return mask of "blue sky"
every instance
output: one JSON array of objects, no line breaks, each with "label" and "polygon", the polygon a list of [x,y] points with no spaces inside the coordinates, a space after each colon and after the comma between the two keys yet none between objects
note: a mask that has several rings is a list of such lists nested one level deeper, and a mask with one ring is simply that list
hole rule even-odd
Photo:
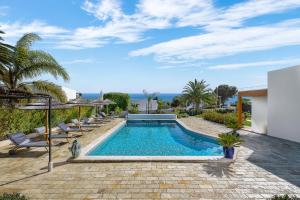
[{"label": "blue sky", "polygon": [[205,79],[213,88],[219,84],[230,84],[242,88],[267,86],[267,71],[292,66],[300,63],[300,0],[227,0],[129,0],[71,0],[67,1],[55,0],[0,0],[0,28],[6,32],[5,37],[6,41],[13,44],[23,33],[34,32],[39,34],[44,39],[35,44],[33,48],[43,49],[51,53],[67,70],[71,77],[70,81],[55,80],[47,76],[40,77],[77,90],[81,92],[118,91],[136,93],[141,93],[143,89],[165,93],[179,93],[188,81],[194,79]]}]

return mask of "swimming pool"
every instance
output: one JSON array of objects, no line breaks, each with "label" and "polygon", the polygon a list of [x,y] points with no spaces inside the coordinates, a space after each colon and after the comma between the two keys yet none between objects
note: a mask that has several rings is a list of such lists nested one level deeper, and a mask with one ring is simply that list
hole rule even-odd
[{"label": "swimming pool", "polygon": [[85,154],[85,156],[92,157],[108,157],[112,156],[135,157],[146,156],[150,157],[169,156],[176,156],[180,157],[185,156],[214,156],[223,157],[223,149],[214,138],[191,131],[185,128],[175,120],[127,120],[124,124],[113,131],[100,141],[92,146]]}]

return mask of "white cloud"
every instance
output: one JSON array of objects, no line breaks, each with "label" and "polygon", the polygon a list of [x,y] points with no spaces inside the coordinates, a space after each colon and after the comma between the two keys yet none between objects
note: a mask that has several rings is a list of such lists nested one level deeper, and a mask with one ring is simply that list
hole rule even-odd
[{"label": "white cloud", "polygon": [[37,21],[30,22],[32,23],[24,24],[19,22],[9,23],[0,23],[1,30],[2,30],[6,33],[2,36],[9,42],[12,43],[14,42],[25,33],[29,33],[33,32],[38,34],[43,38],[50,38],[54,39],[54,38],[58,39],[63,38],[65,34],[69,33],[69,31],[63,28],[58,27],[56,26],[52,26],[40,21],[35,20]]},{"label": "white cloud", "polygon": [[[161,62],[174,63],[180,63],[191,62],[204,59],[209,59],[246,52],[263,50],[292,45],[300,45],[299,33],[300,29],[299,24],[299,19],[295,20],[287,21],[273,25],[269,25],[253,27],[245,27],[244,24],[247,20],[258,16],[283,12],[290,9],[294,9],[300,7],[300,0],[287,0],[283,1],[271,0],[251,0],[237,4],[227,8],[216,8],[211,1],[206,1],[207,5],[202,9],[191,10],[185,13],[185,9],[181,9],[182,13],[177,10],[175,11],[182,14],[172,15],[172,9],[168,10],[162,5],[156,16],[170,16],[177,17],[177,21],[175,26],[198,26],[204,28],[205,33],[164,42],[130,52],[129,55],[134,56],[139,56],[154,55],[157,60]],[[150,14],[155,15],[155,7],[148,6],[154,13],[148,12]],[[188,6],[185,8],[188,10]]]},{"label": "white cloud", "polygon": [[[208,30],[218,30],[224,28],[239,27],[248,19],[263,15],[270,14],[279,13],[290,9],[294,9],[300,6],[300,0],[286,0],[282,1],[274,0],[250,0],[245,2],[236,4],[226,9],[225,8],[221,9],[216,8],[212,6],[204,12],[193,12],[180,19],[178,23],[179,26],[204,26]],[[200,20],[198,19],[203,19],[204,17],[207,21]]]},{"label": "white cloud", "polygon": [[81,8],[88,12],[92,14],[96,17],[101,20],[106,20],[112,18],[110,19],[115,19],[122,16],[123,15],[121,7],[121,4],[119,0],[100,0],[95,3],[89,0],[86,0]]},{"label": "white cloud", "polygon": [[300,63],[300,59],[299,58],[297,59],[291,59],[275,60],[271,60],[255,62],[245,63],[240,63],[228,64],[212,66],[208,67],[209,69],[218,70],[228,70],[244,68],[253,67],[271,66],[286,65],[296,65]]},{"label": "white cloud", "polygon": [[71,65],[80,64],[84,64],[93,63],[94,61],[93,59],[89,58],[85,59],[77,59],[69,61],[65,61],[61,62],[61,64],[66,65]]},{"label": "white cloud", "polygon": [[190,62],[205,59],[209,59],[242,53],[263,50],[271,49],[279,47],[294,45],[300,45],[300,19],[295,20],[290,20],[280,23],[272,25],[242,28],[238,29],[225,29],[195,36],[181,38],[161,43],[145,48],[130,52],[130,56],[136,56],[155,55],[158,61],[167,62]]},{"label": "white cloud", "polygon": [[[139,0],[135,6],[134,12],[130,14],[124,12],[122,6],[122,0],[85,0],[81,8],[98,19],[99,25],[80,27],[73,30],[67,30],[63,28],[49,25],[43,22],[37,21],[28,24],[18,23],[0,23],[1,28],[8,31],[6,37],[11,38],[16,38],[27,32],[35,32],[49,39],[54,44],[56,48],[73,49],[95,48],[100,47],[109,43],[130,43],[139,42],[147,39],[145,32],[152,30],[183,27],[196,27],[204,31],[202,34],[192,36],[158,44],[153,46],[132,52],[130,54],[136,56],[154,54],[161,60],[176,63],[186,62],[187,59],[199,59],[215,57],[219,54],[215,48],[221,46],[220,51],[224,48],[222,45],[227,45],[236,40],[231,36],[221,36],[224,34],[233,34],[236,38],[240,34],[244,34],[250,37],[242,37],[246,39],[251,39],[251,32],[256,31],[255,28],[251,28],[243,27],[244,22],[248,19],[262,15],[276,13],[296,8],[300,6],[300,0],[286,0],[282,1],[274,0],[250,0],[224,8],[217,8],[214,4],[214,0]],[[203,56],[199,55],[199,50],[205,47],[208,47]],[[249,48],[245,39],[245,47],[237,46],[237,48]],[[235,54],[235,51],[225,52],[225,55]],[[156,47],[164,47],[157,52],[153,51]],[[228,42],[214,39],[219,37],[222,39],[228,39]],[[253,38],[261,35],[252,33]],[[264,27],[260,27],[258,31],[261,32]],[[202,39],[209,40],[205,42],[201,42]],[[290,33],[296,29],[287,31]],[[268,41],[267,35],[263,35]],[[241,42],[238,38],[236,41]],[[195,41],[198,45],[193,44]],[[232,28],[240,28],[237,30]],[[272,33],[269,28],[269,33]]]}]

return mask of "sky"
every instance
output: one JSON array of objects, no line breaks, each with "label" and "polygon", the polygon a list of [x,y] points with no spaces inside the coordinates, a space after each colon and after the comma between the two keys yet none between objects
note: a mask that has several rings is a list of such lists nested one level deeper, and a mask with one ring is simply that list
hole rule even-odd
[{"label": "sky", "polygon": [[300,64],[300,0],[160,0],[42,0],[0,0],[0,30],[6,31],[4,37],[7,43],[14,44],[24,33],[33,32],[39,34],[43,40],[36,42],[32,48],[46,51],[52,54],[56,59],[69,73],[71,80],[67,82],[46,75],[38,78],[48,80],[84,93],[89,92],[118,92],[141,93],[143,89],[164,93],[180,93],[187,82],[196,78],[205,80],[213,88],[220,84],[228,84],[242,88],[267,87],[267,71],[269,71]]}]

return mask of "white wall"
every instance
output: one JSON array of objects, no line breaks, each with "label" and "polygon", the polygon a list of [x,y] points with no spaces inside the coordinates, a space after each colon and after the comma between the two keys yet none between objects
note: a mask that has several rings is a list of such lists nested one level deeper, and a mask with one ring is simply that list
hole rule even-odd
[{"label": "white wall", "polygon": [[267,105],[268,107],[267,97],[252,97],[252,104],[251,108],[252,113],[251,118],[251,128],[254,132],[261,133],[265,134],[267,131],[267,111],[268,113]]},{"label": "white wall", "polygon": [[64,87],[62,87],[62,90],[66,93],[67,99],[67,101],[71,100],[76,99],[77,95],[77,91],[75,90]]},{"label": "white wall", "polygon": [[[140,112],[144,112],[148,110],[147,109],[148,101],[146,100],[141,100],[137,101],[134,101],[132,102],[138,104],[138,109]],[[150,103],[149,107],[150,111],[156,111],[158,108],[157,100],[151,100]]]},{"label": "white wall", "polygon": [[295,67],[287,68],[280,70],[272,71],[268,73],[268,134],[272,136],[281,138],[293,141],[300,142],[300,65]]}]

